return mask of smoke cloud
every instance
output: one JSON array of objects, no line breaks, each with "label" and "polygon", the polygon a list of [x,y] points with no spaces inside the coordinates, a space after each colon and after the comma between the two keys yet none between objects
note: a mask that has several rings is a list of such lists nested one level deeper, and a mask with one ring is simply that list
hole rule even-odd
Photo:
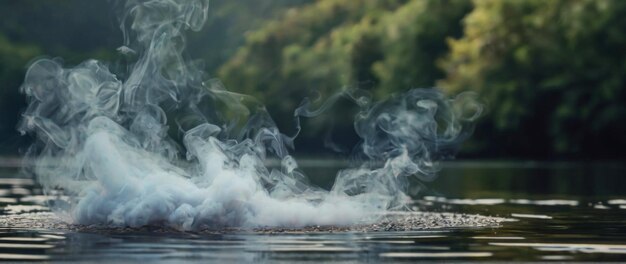
[{"label": "smoke cloud", "polygon": [[[185,31],[200,31],[208,16],[208,1],[193,0],[130,0],[126,4],[121,26],[126,42],[118,51],[136,59],[124,73],[112,73],[104,63],[90,59],[74,67],[65,67],[58,59],[39,59],[29,66],[22,89],[29,102],[19,128],[21,132],[35,135],[37,140],[28,154],[35,163],[29,166],[49,194],[58,189],[69,197],[67,206],[55,208],[73,223],[119,226],[165,225],[182,230],[235,226],[245,227],[271,226],[343,225],[373,221],[388,210],[401,210],[407,203],[408,178],[414,176],[424,181],[431,180],[438,169],[437,161],[454,153],[459,144],[471,134],[472,124],[482,110],[472,94],[462,94],[450,99],[435,89],[415,89],[376,104],[356,90],[348,90],[338,95],[321,108],[313,110],[307,102],[295,111],[295,117],[310,117],[319,114],[339,96],[351,97],[361,110],[355,118],[354,128],[363,141],[358,148],[363,164],[340,171],[330,191],[310,185],[294,159],[288,152],[295,138],[280,133],[264,107],[252,97],[227,91],[219,81],[207,80],[200,63],[185,57]],[[265,164],[270,157],[281,160],[280,168],[268,168]]]}]

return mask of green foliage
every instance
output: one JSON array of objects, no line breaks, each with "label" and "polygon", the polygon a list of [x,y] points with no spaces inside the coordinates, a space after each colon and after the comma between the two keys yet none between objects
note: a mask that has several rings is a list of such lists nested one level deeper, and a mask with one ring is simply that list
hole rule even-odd
[{"label": "green foliage", "polygon": [[[254,95],[264,102],[280,124],[285,123],[284,127],[289,125],[293,111],[304,97],[311,95],[313,91],[324,97],[330,96],[346,86],[357,86],[371,91],[376,98],[387,97],[391,92],[403,91],[418,86],[432,87],[436,80],[443,77],[443,73],[435,65],[436,59],[447,52],[446,36],[460,36],[462,28],[459,21],[472,8],[468,1],[437,0],[391,1],[365,0],[354,1],[332,0],[323,0],[297,9],[291,9],[280,19],[268,22],[265,26],[248,35],[245,45],[220,69],[219,76],[229,89]],[[314,120],[315,124],[306,130],[304,137],[318,132],[329,125],[327,119],[331,118],[343,121],[335,132],[341,134],[349,133],[354,113],[344,108],[333,112],[331,117]]]},{"label": "green foliage", "polygon": [[[190,34],[187,47],[190,57],[203,59],[208,73],[217,75],[229,90],[253,95],[265,104],[281,128],[288,133],[293,132],[293,113],[303,98],[318,93],[323,100],[346,86],[355,86],[369,91],[377,99],[416,87],[429,87],[436,84],[451,94],[467,90],[477,91],[487,104],[488,114],[482,119],[470,144],[466,145],[465,152],[476,156],[541,158],[562,157],[625,157],[620,148],[626,144],[626,41],[626,2],[619,0],[360,0],[278,0],[272,1],[232,0],[212,2],[208,22],[202,31]],[[15,124],[24,105],[18,91],[27,62],[37,56],[63,57],[69,66],[90,58],[110,61],[112,70],[125,72],[115,51],[122,41],[114,9],[122,7],[123,1],[38,0],[0,1],[0,112],[0,151],[16,138]],[[307,151],[319,150],[320,133],[335,119],[335,140],[354,140],[351,122],[354,109],[340,105],[328,111],[327,116],[310,120],[298,144]]]},{"label": "green foliage", "polygon": [[[448,50],[444,40],[449,36],[459,36],[461,32],[460,19],[471,9],[468,1],[373,1],[369,0],[355,1],[325,0],[297,9],[290,10],[282,19],[269,22],[262,28],[250,34],[245,45],[222,68],[219,75],[229,87],[236,90],[255,94],[264,99],[280,95],[289,97],[292,92],[298,98],[311,89],[321,92],[335,91],[345,85],[372,82],[381,95],[417,86],[432,86],[436,80],[444,76],[433,63]],[[280,108],[284,110],[293,109],[293,102]]]},{"label": "green foliage", "polygon": [[477,90],[487,102],[490,114],[477,134],[482,149],[491,153],[512,154],[533,157],[550,157],[554,155],[577,156],[623,156],[621,148],[625,145],[626,123],[625,86],[626,70],[626,2],[606,0],[498,1],[474,1],[475,8],[465,19],[464,37],[450,40],[451,53],[440,63],[448,75],[439,85],[453,93],[463,90]]},{"label": "green foliage", "polygon": [[416,87],[433,87],[435,82],[445,76],[443,71],[436,67],[436,61],[448,52],[448,47],[444,41],[449,37],[460,37],[462,33],[461,19],[471,10],[471,3],[465,0],[454,1],[411,1],[386,18],[380,30],[383,54],[383,59],[372,66],[375,74],[380,81],[380,88],[377,92],[381,98],[390,92],[402,91]]},{"label": "green foliage", "polygon": [[247,35],[246,44],[220,69],[219,76],[230,89],[255,95],[271,107],[275,104],[282,111],[293,111],[301,98],[311,90],[316,90],[320,92],[335,91],[351,81],[346,73],[350,71],[349,52],[358,37],[371,26],[371,17],[380,13],[380,8],[394,8],[379,1],[351,1],[332,0],[317,2],[299,9],[290,9],[282,19],[268,22],[264,27]]},{"label": "green foliage", "polygon": [[[289,10],[278,20],[269,21],[262,28],[247,35],[245,44],[237,52],[219,71],[219,76],[228,88],[235,91],[253,95],[266,104],[279,126],[286,130],[292,127],[292,113],[304,97],[311,95],[311,91],[317,91],[325,97],[337,91],[343,86],[350,83],[350,51],[355,39],[372,26],[372,18],[378,16],[386,10],[395,9],[398,4],[374,0],[356,1],[328,0]],[[342,120],[350,120],[352,118],[344,112],[336,118]],[[307,133],[315,133],[317,129],[306,129]],[[322,121],[316,128],[325,127]]]},{"label": "green foliage", "polygon": [[244,43],[246,33],[258,29],[267,20],[275,17],[283,13],[286,9],[293,8],[312,1],[313,0],[274,0],[270,1],[248,0],[229,0],[227,1],[211,1],[210,4],[208,20],[202,31],[197,33],[189,32],[188,35],[189,39],[187,48],[192,58],[201,58],[206,64],[206,71],[212,74],[224,63],[231,58],[240,46]]}]

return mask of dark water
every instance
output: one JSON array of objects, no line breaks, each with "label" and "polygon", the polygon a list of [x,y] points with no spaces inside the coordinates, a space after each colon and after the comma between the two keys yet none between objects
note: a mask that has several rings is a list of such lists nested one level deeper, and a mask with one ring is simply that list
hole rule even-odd
[{"label": "dark water", "polygon": [[[144,232],[122,233],[93,232],[86,233],[58,230],[46,230],[0,227],[0,260],[103,261],[132,262],[136,261],[191,262],[204,262],[208,260],[258,262],[321,262],[451,260],[475,261],[496,260],[535,261],[626,261],[626,166],[613,163],[600,164],[560,163],[469,163],[459,162],[448,164],[435,182],[420,187],[414,207],[419,209],[440,212],[479,213],[483,215],[507,217],[518,220],[496,228],[456,228],[440,230],[404,232],[273,234],[244,233],[215,235],[182,233],[157,234]],[[41,205],[45,198],[31,179],[21,178],[16,169],[0,168],[0,205],[3,215],[47,210]],[[336,169],[334,164],[322,162],[308,162],[305,169],[318,185],[330,185],[330,177]]]}]

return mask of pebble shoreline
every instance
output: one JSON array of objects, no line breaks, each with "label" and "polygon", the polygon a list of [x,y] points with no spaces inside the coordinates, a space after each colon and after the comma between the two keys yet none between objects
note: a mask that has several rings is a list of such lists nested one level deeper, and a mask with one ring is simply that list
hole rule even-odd
[{"label": "pebble shoreline", "polygon": [[[412,212],[408,213],[391,214],[372,224],[359,224],[348,226],[333,226],[275,227],[238,228],[230,227],[215,229],[202,229],[186,233],[212,234],[248,232],[264,234],[299,233],[324,233],[347,232],[378,232],[411,231],[430,230],[456,228],[491,228],[500,227],[502,223],[515,220],[498,217],[493,217],[470,214],[440,213],[433,212]],[[36,212],[29,213],[0,216],[0,228],[9,229],[37,229],[84,232],[105,232],[112,233],[145,232],[159,233],[182,232],[172,228],[160,226],[146,226],[137,228],[127,227],[115,227],[96,225],[84,225],[70,224],[63,221],[52,212]]]}]

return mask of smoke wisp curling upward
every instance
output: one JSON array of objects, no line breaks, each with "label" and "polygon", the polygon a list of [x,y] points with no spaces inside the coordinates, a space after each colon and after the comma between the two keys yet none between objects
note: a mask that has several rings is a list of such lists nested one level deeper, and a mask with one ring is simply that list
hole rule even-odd
[{"label": "smoke wisp curling upward", "polygon": [[[195,0],[129,0],[122,21],[125,42],[120,52],[138,57],[125,74],[115,74],[103,63],[91,59],[73,67],[65,67],[57,59],[40,59],[29,66],[22,89],[29,102],[19,129],[23,133],[35,134],[37,139],[29,154],[36,161],[30,168],[47,191],[62,189],[70,198],[66,207],[56,209],[70,221],[81,224],[101,224],[117,226],[138,226],[160,224],[183,230],[229,226],[272,226],[345,225],[376,220],[383,212],[403,208],[407,201],[408,177],[415,176],[424,181],[431,180],[438,169],[437,161],[451,154],[471,132],[472,123],[481,114],[481,108],[472,94],[461,94],[450,100],[436,89],[415,89],[376,104],[353,90],[337,95],[351,97],[361,109],[354,122],[355,130],[363,141],[358,148],[364,164],[339,172],[330,191],[310,185],[289,152],[295,138],[281,134],[264,107],[252,97],[227,91],[219,81],[207,80],[200,63],[185,57],[185,30],[199,31],[207,18],[209,1]],[[306,102],[294,112],[297,118],[315,116],[325,109],[312,110]],[[281,168],[266,168],[265,161],[271,157],[281,160]],[[183,131],[179,139],[171,130]]]}]

